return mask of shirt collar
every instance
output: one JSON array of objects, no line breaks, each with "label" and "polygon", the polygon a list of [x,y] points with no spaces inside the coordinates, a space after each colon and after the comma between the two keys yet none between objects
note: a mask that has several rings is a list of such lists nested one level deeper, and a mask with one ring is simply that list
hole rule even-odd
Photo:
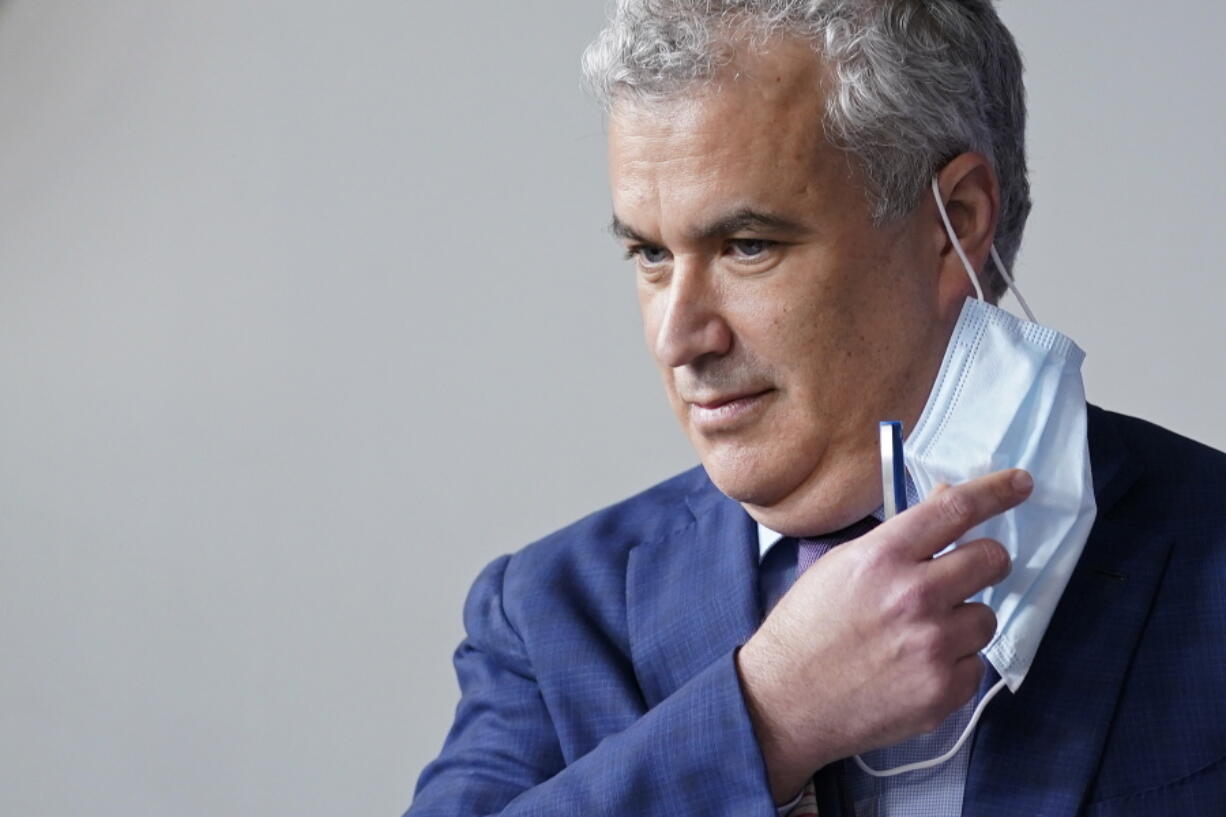
[{"label": "shirt collar", "polygon": [[[759,559],[760,565],[771,548],[787,537],[782,534],[758,523]],[[882,506],[869,514],[879,522],[884,521],[884,507]],[[820,535],[811,538],[820,538]]]},{"label": "shirt collar", "polygon": [[784,538],[784,535],[758,523],[757,527],[759,547],[759,564],[763,561],[766,555],[772,547]]},{"label": "shirt collar", "polygon": [[[758,523],[757,527],[759,547],[759,565],[764,559],[768,552],[786,536],[759,523]],[[908,471],[904,477],[908,507],[915,505],[920,501],[917,489]],[[869,514],[879,522],[884,521],[884,507],[882,506]]]}]

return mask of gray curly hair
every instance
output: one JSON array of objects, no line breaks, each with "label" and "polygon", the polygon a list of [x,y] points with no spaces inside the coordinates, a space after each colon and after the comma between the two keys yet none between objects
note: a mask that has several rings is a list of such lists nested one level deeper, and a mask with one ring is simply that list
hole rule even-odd
[{"label": "gray curly hair", "polygon": [[[1012,267],[1031,206],[1025,151],[1026,111],[1022,61],[1014,39],[997,15],[991,0],[615,0],[608,25],[587,48],[582,59],[583,83],[607,112],[624,95],[642,101],[667,98],[711,78],[734,58],[734,39],[742,34],[758,44],[775,35],[793,35],[810,43],[835,80],[822,123],[827,140],[853,155],[866,174],[877,224],[909,214],[928,190],[933,174],[961,152],[979,151],[993,163],[1000,183],[1001,208],[995,243],[1007,267]],[[998,298],[1007,286],[994,267],[985,275],[989,292]]]}]

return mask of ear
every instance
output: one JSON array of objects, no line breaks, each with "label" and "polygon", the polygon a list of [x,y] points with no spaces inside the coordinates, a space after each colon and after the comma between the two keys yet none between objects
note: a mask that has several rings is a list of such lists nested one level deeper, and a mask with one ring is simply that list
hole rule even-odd
[{"label": "ear", "polygon": [[[989,302],[997,300],[989,291],[989,276],[985,275],[999,216],[999,185],[995,171],[985,156],[974,152],[958,155],[937,173],[937,184],[952,226]],[[934,201],[930,201],[932,236],[939,253],[938,294],[942,313],[957,315],[966,297],[975,297],[975,291],[964,265],[950,238]]]}]

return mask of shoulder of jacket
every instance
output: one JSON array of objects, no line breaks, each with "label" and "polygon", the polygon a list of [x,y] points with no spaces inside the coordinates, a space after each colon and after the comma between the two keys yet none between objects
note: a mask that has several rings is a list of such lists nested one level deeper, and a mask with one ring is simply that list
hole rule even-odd
[{"label": "shoulder of jacket", "polygon": [[1129,453],[1140,460],[1140,464],[1147,470],[1156,470],[1173,477],[1187,474],[1203,479],[1226,481],[1226,453],[1149,421],[1139,418],[1091,406],[1091,410],[1110,423]]},{"label": "shoulder of jacket", "polygon": [[630,550],[640,544],[661,539],[692,524],[694,519],[686,498],[714,489],[701,466],[696,466],[646,489],[632,496],[589,514],[526,546],[512,555],[512,564],[508,566],[508,583],[520,576],[540,577],[560,570],[572,572],[576,564],[591,565],[624,563]]},{"label": "shoulder of jacket", "polygon": [[1140,418],[1094,408],[1097,422],[1106,423],[1132,462],[1138,477],[1120,500],[1136,520],[1147,519],[1181,530],[1195,529],[1203,533],[1226,535],[1226,453]]}]

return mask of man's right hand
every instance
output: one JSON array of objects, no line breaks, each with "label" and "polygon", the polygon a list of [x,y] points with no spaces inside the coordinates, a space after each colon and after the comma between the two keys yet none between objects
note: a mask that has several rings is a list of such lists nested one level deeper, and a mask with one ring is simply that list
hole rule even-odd
[{"label": "man's right hand", "polygon": [[984,670],[977,654],[995,635],[996,619],[990,607],[964,601],[1007,576],[1011,564],[1001,544],[987,539],[970,542],[936,558],[931,558],[975,526],[1028,498],[1033,486],[1024,470],[1006,470],[934,492],[932,496],[865,535],[832,550],[799,578],[736,656],[742,685],[777,803],[790,799],[816,770],[837,759],[887,746],[933,729],[974,694]]}]

